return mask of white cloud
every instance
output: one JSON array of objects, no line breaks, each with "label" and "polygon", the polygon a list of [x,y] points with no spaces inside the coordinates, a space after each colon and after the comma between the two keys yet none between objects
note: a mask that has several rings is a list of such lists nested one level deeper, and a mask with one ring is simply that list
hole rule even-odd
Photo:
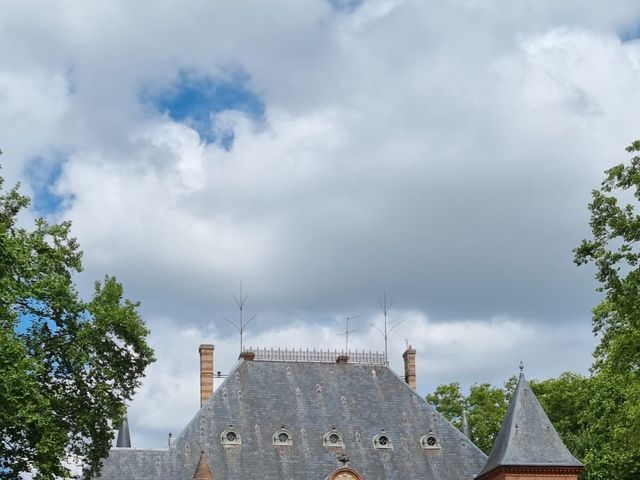
[{"label": "white cloud", "polygon": [[[333,9],[328,2],[181,2],[112,2],[98,6],[69,1],[55,11],[35,0],[2,4],[0,24],[0,144],[5,177],[28,184],[24,167],[36,156],[60,151],[67,156],[55,190],[71,199],[61,217],[70,218],[85,253],[86,271],[78,278],[83,292],[106,272],[122,279],[130,296],[142,300],[159,358],[132,410],[132,423],[151,433],[156,428],[179,429],[198,399],[179,395],[198,384],[184,352],[194,352],[201,339],[218,339],[221,360],[234,357],[229,328],[208,329],[207,325],[231,309],[230,295],[242,279],[251,288],[251,307],[261,314],[253,338],[266,345],[313,344],[318,334],[329,344],[342,311],[371,318],[377,294],[389,287],[412,328],[398,331],[391,357],[399,361],[404,335],[419,349],[419,384],[430,386],[447,381],[501,381],[524,359],[533,376],[553,375],[567,369],[585,370],[592,345],[589,317],[595,298],[589,271],[574,268],[571,251],[587,233],[588,197],[607,166],[626,158],[622,148],[639,136],[636,125],[640,110],[640,41],[621,42],[617,33],[633,31],[640,17],[638,2],[541,1],[518,3],[462,1],[437,2],[370,0],[351,11]],[[230,81],[241,72],[248,76],[244,85],[265,103],[264,118],[257,121],[236,110],[211,113],[212,127],[216,133],[234,131],[233,148],[204,143],[196,131],[142,100],[143,93],[172,88],[183,71]],[[374,331],[366,331],[353,343],[362,349],[380,343]]]}]

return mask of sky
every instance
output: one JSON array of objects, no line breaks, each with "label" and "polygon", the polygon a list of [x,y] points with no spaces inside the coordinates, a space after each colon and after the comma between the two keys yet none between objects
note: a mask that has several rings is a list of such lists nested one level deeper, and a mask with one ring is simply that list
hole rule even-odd
[{"label": "sky", "polygon": [[344,319],[352,315],[350,346],[382,351],[383,339],[370,324],[382,325],[379,302],[387,291],[392,324],[402,321],[389,339],[390,366],[400,374],[406,341],[417,349],[417,390],[423,395],[448,382],[502,384],[524,361],[528,377],[544,379],[569,370],[587,374],[594,344],[589,311],[599,301],[591,267],[575,267],[572,250],[589,234],[589,200],[607,168],[628,158],[624,148],[640,135],[640,5],[637,1],[339,0],[212,2],[208,0],[76,2],[0,1],[0,146],[3,177],[34,199],[23,223],[41,215],[53,221],[69,219],[84,253],[84,270],[76,279],[81,294],[90,297],[94,281],[113,274],[124,284],[127,297],[139,301],[157,358],[129,409],[132,440],[136,447],[163,447],[169,431],[178,434],[198,408],[198,344],[215,343],[215,369],[228,373],[238,359],[239,337],[225,320],[239,317],[233,298],[241,284],[249,295],[244,313],[257,316],[245,333],[245,346],[342,349]]}]

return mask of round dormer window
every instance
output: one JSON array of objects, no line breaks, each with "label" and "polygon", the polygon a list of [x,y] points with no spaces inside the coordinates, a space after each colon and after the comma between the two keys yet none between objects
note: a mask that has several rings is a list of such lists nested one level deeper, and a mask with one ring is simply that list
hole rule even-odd
[{"label": "round dormer window", "polygon": [[241,438],[239,432],[231,426],[221,433],[221,441],[222,445],[226,446],[239,445],[241,444]]},{"label": "round dormer window", "polygon": [[273,438],[273,445],[292,445],[292,438],[290,434],[284,427],[274,433]]},{"label": "round dormer window", "polygon": [[438,439],[434,434],[430,433],[422,437],[420,441],[423,448],[426,449],[437,449],[441,448],[440,443]]},{"label": "round dormer window", "polygon": [[373,439],[373,443],[375,448],[382,449],[391,449],[393,448],[392,444],[391,439],[388,434],[383,432],[377,435]]},{"label": "round dormer window", "polygon": [[338,447],[343,448],[344,444],[342,435],[333,428],[330,432],[326,433],[323,437],[323,445],[326,447]]}]

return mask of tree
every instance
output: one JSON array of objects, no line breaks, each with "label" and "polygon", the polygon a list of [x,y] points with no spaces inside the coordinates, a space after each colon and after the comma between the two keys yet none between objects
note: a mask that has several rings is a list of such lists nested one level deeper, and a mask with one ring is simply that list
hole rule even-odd
[{"label": "tree", "polygon": [[[591,213],[590,224],[593,238],[583,240],[580,246],[575,249],[575,262],[579,265],[593,263],[597,269],[596,279],[601,283],[597,290],[604,293],[604,299],[593,310],[593,332],[601,335],[601,341],[596,350],[597,368],[605,361],[617,372],[640,372],[640,271],[639,267],[640,253],[640,216],[637,212],[640,199],[640,156],[634,155],[628,164],[621,163],[608,170],[599,190],[593,190],[589,209]],[[640,140],[632,143],[626,150],[631,153],[640,151]]]},{"label": "tree", "polygon": [[473,442],[488,455],[492,447],[499,428],[506,413],[510,391],[505,388],[494,387],[487,383],[472,385],[469,394],[466,398],[461,392],[459,382],[449,384],[439,385],[433,394],[426,395],[426,400],[430,403],[457,428],[461,429],[462,417],[462,412],[466,411],[468,415],[468,421]]},{"label": "tree", "polygon": [[464,396],[461,391],[459,382],[455,382],[448,384],[440,384],[433,393],[426,396],[426,401],[432,405],[449,421],[457,428],[461,430],[462,424],[462,416],[463,412],[466,408],[467,400]]},{"label": "tree", "polygon": [[125,405],[141,382],[145,368],[154,360],[152,349],[145,343],[148,331],[137,310],[139,304],[123,299],[123,286],[107,275],[102,282],[96,282],[93,297],[87,301],[80,298],[72,277],[82,270],[82,254],[76,241],[70,234],[71,223],[51,224],[39,218],[31,230],[18,226],[20,212],[29,207],[30,199],[19,193],[17,186],[6,192],[0,176],[0,379],[0,478],[15,479],[27,471],[37,480],[71,476],[69,464],[82,463],[82,476],[86,479],[99,473],[101,459],[107,456],[114,428],[124,416]]},{"label": "tree", "polygon": [[583,458],[590,447],[586,434],[590,421],[590,408],[593,392],[590,378],[571,372],[564,372],[556,378],[541,380],[531,380],[529,384],[567,448],[578,458]]},{"label": "tree", "polygon": [[586,467],[585,480],[635,480],[640,478],[640,437],[637,430],[640,423],[640,384],[631,372],[624,374],[614,372],[605,367],[590,377],[587,390],[589,399],[586,410],[579,416],[586,427],[582,441],[582,452],[577,452]]},{"label": "tree", "polygon": [[609,478],[628,480],[640,478],[640,436],[637,431],[640,420],[640,216],[637,212],[640,202],[640,139],[627,146],[626,151],[635,155],[626,163],[621,163],[607,170],[599,189],[592,191],[592,201],[589,205],[592,238],[583,240],[579,247],[574,250],[577,265],[592,264],[596,267],[597,290],[603,293],[603,299],[593,310],[593,330],[601,339],[594,353],[593,377],[591,381],[587,441],[591,447],[585,454],[589,480],[603,480]]},{"label": "tree", "polygon": [[494,387],[487,383],[471,386],[467,402],[469,411],[468,418],[471,435],[474,443],[482,450],[486,453],[490,452],[507,410],[509,392],[499,387]]}]

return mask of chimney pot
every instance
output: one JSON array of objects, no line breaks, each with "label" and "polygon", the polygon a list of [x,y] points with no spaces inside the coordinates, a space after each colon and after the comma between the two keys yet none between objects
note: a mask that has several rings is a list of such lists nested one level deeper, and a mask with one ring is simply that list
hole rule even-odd
[{"label": "chimney pot", "polygon": [[339,355],[336,359],[336,363],[341,364],[348,364],[349,357],[347,356],[349,355]]},{"label": "chimney pot", "polygon": [[255,352],[247,351],[245,351],[240,354],[239,358],[244,360],[245,361],[253,361],[255,358]]}]

